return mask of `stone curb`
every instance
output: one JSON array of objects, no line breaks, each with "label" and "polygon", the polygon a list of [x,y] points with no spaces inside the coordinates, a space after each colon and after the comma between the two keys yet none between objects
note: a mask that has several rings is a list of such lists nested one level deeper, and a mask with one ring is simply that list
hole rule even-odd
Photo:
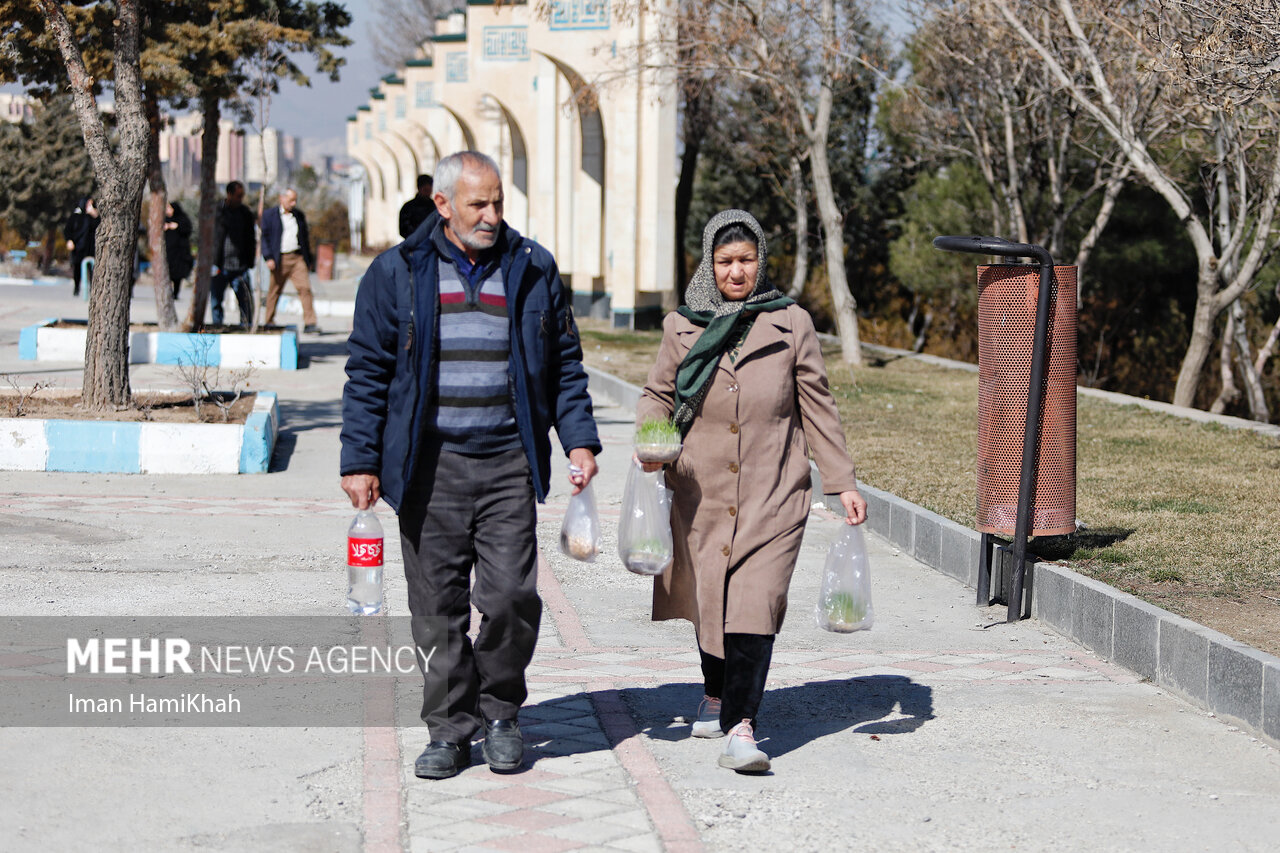
[{"label": "stone curb", "polygon": [[[1033,587],[1032,616],[1098,655],[1280,746],[1280,659],[1057,564],[1037,562],[1029,568]],[[859,487],[868,504],[868,528],[918,561],[976,589],[981,534],[889,493],[862,483]],[[602,372],[588,367],[591,388],[623,406],[634,408],[642,389]],[[825,505],[837,512],[844,512],[836,496],[824,496]],[[820,478],[815,467],[812,474],[815,494],[821,494]]]},{"label": "stone curb", "polygon": [[259,391],[245,425],[208,423],[194,424],[18,418],[0,419],[0,470],[169,474],[211,474],[263,473],[267,472],[280,425],[276,393]]},{"label": "stone curb", "polygon": [[[158,332],[131,332],[129,338],[129,360],[131,364],[191,364],[197,361],[224,368],[260,367],[266,369],[296,370],[298,366],[297,331],[287,326],[285,332],[269,334],[237,334]],[[50,325],[59,321],[50,317],[41,323],[20,329],[19,356],[23,360],[83,362],[88,328],[54,328]]]}]

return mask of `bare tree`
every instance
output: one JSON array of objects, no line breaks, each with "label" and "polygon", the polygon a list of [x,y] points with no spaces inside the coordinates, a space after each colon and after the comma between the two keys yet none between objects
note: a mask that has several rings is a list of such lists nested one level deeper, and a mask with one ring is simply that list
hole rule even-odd
[{"label": "bare tree", "polygon": [[[640,48],[638,60],[629,56],[630,73],[720,74],[726,80],[767,89],[777,112],[754,117],[783,133],[793,132],[801,143],[822,228],[824,254],[835,319],[846,363],[862,364],[856,308],[846,272],[843,216],[834,188],[829,155],[835,92],[857,76],[870,76],[867,68],[883,66],[886,52],[882,38],[871,26],[858,0],[691,0],[671,5],[636,0],[625,13],[646,12],[660,21]],[[782,181],[790,169],[785,164]]]},{"label": "bare tree", "polygon": [[51,0],[39,0],[38,5],[47,27],[54,38],[68,74],[72,98],[97,179],[101,222],[97,235],[97,257],[90,294],[89,317],[82,392],[85,405],[92,410],[105,411],[127,406],[130,401],[128,358],[129,293],[147,156],[147,121],[143,107],[143,89],[139,53],[140,14],[138,0],[119,0],[111,28],[114,42],[113,85],[116,121],[115,134],[108,136],[94,92],[95,83],[62,5]]},{"label": "bare tree", "polygon": [[[1011,49],[1005,20],[988,5],[946,0],[914,0],[909,8],[918,25],[908,47],[913,71],[887,109],[895,132],[910,139],[923,166],[945,165],[959,159],[972,162],[986,185],[991,198],[989,216],[997,233],[1019,241],[1043,244],[1054,255],[1081,268],[1077,280],[1077,305],[1083,295],[1084,269],[1115,208],[1115,201],[1131,171],[1116,142],[1099,129],[1052,81],[1037,58],[1024,49]],[[1070,227],[1083,214],[1093,215],[1082,237],[1072,241]],[[1135,121],[1145,122],[1151,99],[1149,92]]]},{"label": "bare tree", "polygon": [[[1015,36],[1036,55],[1057,86],[1117,144],[1135,175],[1157,193],[1182,223],[1198,260],[1197,293],[1190,337],[1179,372],[1173,403],[1194,406],[1214,341],[1218,316],[1253,288],[1260,272],[1277,247],[1276,218],[1280,192],[1280,105],[1274,84],[1260,85],[1257,78],[1276,79],[1275,47],[1280,29],[1273,0],[1238,2],[1218,0],[1164,0],[1155,4],[1115,4],[1099,0],[986,0],[1000,13]],[[1242,353],[1238,360],[1254,419],[1268,420],[1265,401],[1252,387],[1258,381],[1253,359]],[[1180,179],[1190,166],[1201,168],[1203,196],[1198,203]],[[1134,121],[1144,111],[1140,99],[1155,87],[1159,89],[1148,124]],[[1227,37],[1238,31],[1237,14],[1259,35],[1242,42]],[[1166,130],[1177,129],[1177,144],[1161,144]]]},{"label": "bare tree", "polygon": [[377,20],[368,30],[368,37],[380,64],[387,72],[396,72],[409,60],[423,57],[427,44],[436,31],[436,17],[455,9],[455,3],[450,0],[374,0],[373,7]]}]

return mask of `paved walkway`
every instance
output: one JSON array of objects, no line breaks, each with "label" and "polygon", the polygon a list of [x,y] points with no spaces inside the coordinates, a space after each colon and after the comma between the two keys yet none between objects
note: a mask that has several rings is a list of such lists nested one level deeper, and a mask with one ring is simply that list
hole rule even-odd
[{"label": "paved walkway", "polygon": [[[715,766],[723,741],[691,740],[687,720],[701,695],[697,655],[687,623],[648,621],[650,581],[624,571],[609,538],[595,564],[576,563],[555,550],[568,490],[558,471],[552,496],[539,513],[544,621],[522,720],[529,748],[524,773],[493,775],[481,761],[454,779],[430,783],[414,778],[411,765],[427,739],[421,726],[230,728],[8,728],[1,730],[0,837],[11,850],[726,851],[749,850],[1273,850],[1280,835],[1280,753],[1076,647],[1032,620],[1007,626],[1002,608],[975,609],[971,592],[870,537],[878,623],[871,632],[837,636],[817,629],[811,616],[823,555],[840,524],[826,510],[814,510],[793,585],[789,618],[778,643],[759,729],[774,770],[765,776],[739,776]],[[191,477],[8,473],[0,480],[0,613],[57,615],[322,617],[342,611],[342,538],[351,510],[337,489],[343,332],[302,336],[303,371],[263,371],[260,385],[278,392],[284,424],[270,475]],[[17,328],[47,316],[75,316],[79,302],[50,288],[0,289],[0,372],[25,370],[77,384],[75,367],[17,362]],[[597,400],[606,449],[596,490],[608,537],[617,515],[628,460],[631,412]],[[412,721],[421,685],[412,678],[369,686],[361,700],[371,723],[393,710]],[[404,616],[405,587],[395,547],[388,556],[387,610]],[[165,368],[134,366],[134,387],[166,382]],[[147,315],[149,294],[140,287],[134,316]],[[1,678],[20,664],[0,658]]]}]

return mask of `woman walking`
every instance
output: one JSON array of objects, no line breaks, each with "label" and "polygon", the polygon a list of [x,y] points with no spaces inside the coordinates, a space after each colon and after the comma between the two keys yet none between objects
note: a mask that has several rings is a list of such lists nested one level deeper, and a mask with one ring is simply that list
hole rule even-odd
[{"label": "woman walking", "polygon": [[675,556],[671,570],[654,579],[653,620],[684,618],[693,623],[701,657],[705,693],[692,729],[694,737],[728,737],[719,765],[745,773],[768,770],[769,758],[755,743],[754,730],[768,672],[774,640],[787,610],[787,592],[800,548],[811,500],[809,452],[813,453],[827,494],[838,494],[850,524],[862,524],[866,516],[813,325],[806,311],[770,285],[765,272],[766,244],[760,224],[747,212],[727,209],[711,219],[704,232],[702,260],[687,289],[684,306],[665,318],[662,344],[637,408],[637,422],[671,416],[684,435],[683,451],[666,473],[667,486],[674,491],[672,522]]}]

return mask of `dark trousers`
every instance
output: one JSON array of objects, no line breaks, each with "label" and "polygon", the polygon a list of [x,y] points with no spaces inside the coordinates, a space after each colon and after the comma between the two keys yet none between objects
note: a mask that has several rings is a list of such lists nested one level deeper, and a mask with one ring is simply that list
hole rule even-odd
[{"label": "dark trousers", "polygon": [[748,720],[754,729],[765,688],[775,636],[737,633],[725,633],[724,638],[725,658],[715,657],[699,648],[704,679],[704,691],[708,696],[721,699],[720,729],[727,732],[743,720]]},{"label": "dark trousers", "polygon": [[232,271],[224,270],[213,276],[211,283],[210,298],[212,318],[212,324],[221,326],[224,322],[223,300],[228,286],[232,287],[236,300],[242,325],[251,325],[253,318],[253,304],[248,281],[248,271]]},{"label": "dark trousers", "polygon": [[79,295],[82,284],[81,279],[81,270],[83,261],[87,257],[93,257],[92,253],[81,253],[73,250],[70,254],[70,259],[73,283],[73,295]]},{"label": "dark trousers", "polygon": [[[532,658],[538,634],[542,604],[536,590],[535,498],[528,461],[520,449],[479,458],[427,448],[419,462],[420,471],[411,482],[399,518],[413,637],[425,666],[422,716],[431,739],[467,744],[485,719],[515,719],[527,695],[525,671]],[[473,601],[482,618],[475,641],[468,636]]]}]

